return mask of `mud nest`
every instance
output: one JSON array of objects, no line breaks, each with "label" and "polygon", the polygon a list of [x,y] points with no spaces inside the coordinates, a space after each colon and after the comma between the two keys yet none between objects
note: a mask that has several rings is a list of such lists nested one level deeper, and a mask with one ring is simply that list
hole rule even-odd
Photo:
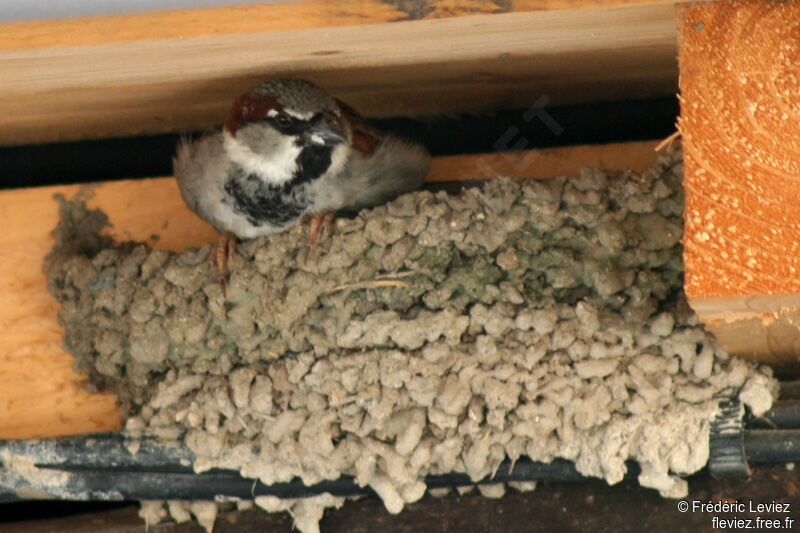
[{"label": "mud nest", "polygon": [[[629,458],[641,464],[640,483],[674,497],[686,494],[686,482],[674,475],[694,472],[707,464],[709,428],[721,394],[736,394],[757,413],[768,409],[778,389],[768,370],[730,356],[707,335],[683,298],[681,248],[683,197],[679,151],[661,156],[649,172],[613,174],[585,168],[578,177],[523,182],[501,177],[456,195],[419,191],[351,218],[340,218],[307,260],[303,227],[240,244],[225,291],[207,265],[210,245],[180,253],[153,251],[137,243],[113,244],[101,234],[105,215],[62,199],[56,248],[47,263],[50,291],[63,304],[58,317],[65,330],[65,346],[94,385],[118,394],[129,429],[187,429],[185,441],[196,455],[195,469],[232,468],[270,485],[300,476],[306,485],[352,473],[359,484],[374,488],[392,513],[424,495],[424,475],[459,471],[477,480],[492,474],[506,457],[548,461],[559,457],[574,461],[580,473],[620,482]],[[329,496],[303,501],[256,500],[269,510],[290,509],[303,530],[313,530],[323,507],[340,501]]]}]

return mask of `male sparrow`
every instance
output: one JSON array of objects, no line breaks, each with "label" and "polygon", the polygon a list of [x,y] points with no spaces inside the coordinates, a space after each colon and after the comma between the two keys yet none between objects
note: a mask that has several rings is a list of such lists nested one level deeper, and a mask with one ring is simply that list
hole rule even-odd
[{"label": "male sparrow", "polygon": [[332,97],[314,83],[298,79],[271,79],[251,89],[235,101],[221,131],[217,130],[193,142],[182,141],[173,160],[174,173],[183,197],[190,208],[222,234],[211,257],[224,281],[226,262],[234,254],[236,238],[248,239],[280,231],[304,216],[312,216],[308,246],[313,244],[319,226],[330,222],[334,212],[378,205],[418,187],[427,173],[430,157],[423,147],[375,130],[350,106]]}]

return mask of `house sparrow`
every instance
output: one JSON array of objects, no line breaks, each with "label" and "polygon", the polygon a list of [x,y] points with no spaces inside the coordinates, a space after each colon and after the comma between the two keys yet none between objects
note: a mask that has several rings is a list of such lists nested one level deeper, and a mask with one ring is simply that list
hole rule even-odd
[{"label": "house sparrow", "polygon": [[309,247],[313,243],[320,226],[329,224],[334,212],[378,205],[419,186],[428,172],[430,156],[423,147],[375,130],[350,106],[332,97],[314,83],[298,79],[271,79],[251,89],[235,101],[222,129],[206,135],[194,142],[182,141],[173,160],[174,173],[183,197],[190,208],[221,233],[211,257],[223,281],[226,273],[226,261],[234,255],[236,238],[249,239],[280,231],[305,216],[311,216]]}]

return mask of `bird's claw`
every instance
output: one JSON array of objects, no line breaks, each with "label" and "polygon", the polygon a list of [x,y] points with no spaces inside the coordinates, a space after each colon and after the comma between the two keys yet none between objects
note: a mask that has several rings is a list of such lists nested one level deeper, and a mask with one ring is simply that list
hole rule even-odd
[{"label": "bird's claw", "polygon": [[227,263],[233,260],[235,255],[237,239],[231,232],[225,232],[219,236],[211,251],[209,258],[209,267],[216,271],[219,281],[222,286],[224,292],[226,284],[227,272]]},{"label": "bird's claw", "polygon": [[305,261],[308,262],[312,248],[313,248],[318,235],[325,235],[330,228],[334,218],[333,213],[323,213],[312,216],[310,220],[305,255]]}]

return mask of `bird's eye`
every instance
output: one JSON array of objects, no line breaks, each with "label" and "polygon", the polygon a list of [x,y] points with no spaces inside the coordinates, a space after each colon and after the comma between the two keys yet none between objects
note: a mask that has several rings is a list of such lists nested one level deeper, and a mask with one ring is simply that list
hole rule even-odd
[{"label": "bird's eye", "polygon": [[291,118],[285,114],[282,113],[277,115],[275,120],[280,127],[288,127],[292,122]]}]

